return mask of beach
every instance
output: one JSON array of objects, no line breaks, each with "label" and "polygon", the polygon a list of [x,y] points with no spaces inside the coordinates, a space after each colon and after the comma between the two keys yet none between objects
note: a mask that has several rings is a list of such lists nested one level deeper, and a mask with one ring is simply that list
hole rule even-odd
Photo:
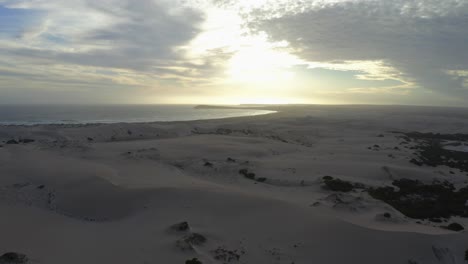
[{"label": "beach", "polygon": [[[436,196],[429,198],[423,189],[429,186],[446,187],[458,197],[457,204],[464,196],[463,190],[468,184],[468,173],[464,159],[468,143],[468,112],[465,108],[347,105],[340,106],[312,105],[271,105],[255,109],[277,111],[271,114],[220,119],[172,122],[94,124],[61,124],[21,126],[0,126],[0,235],[0,255],[10,251],[24,254],[30,263],[56,264],[107,263],[153,263],[182,264],[195,258],[202,263],[289,264],[339,264],[343,263],[382,264],[412,264],[465,263],[468,235],[465,231],[448,227],[455,223],[468,229],[468,219],[463,214],[463,206],[428,212],[411,206],[416,203],[437,200]],[[409,185],[422,195],[410,198],[403,191]],[[445,142],[449,147],[427,149],[432,142]],[[436,151],[437,159],[428,159]]]}]

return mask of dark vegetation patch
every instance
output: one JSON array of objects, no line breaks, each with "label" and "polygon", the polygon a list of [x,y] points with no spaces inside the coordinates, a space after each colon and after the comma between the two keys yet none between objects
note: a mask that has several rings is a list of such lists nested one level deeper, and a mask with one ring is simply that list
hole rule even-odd
[{"label": "dark vegetation patch", "polygon": [[462,133],[450,134],[430,133],[412,132],[408,132],[410,133],[405,133],[403,134],[409,138],[418,139],[437,139],[441,140],[460,141],[468,141],[468,134],[460,134]]},{"label": "dark vegetation patch", "polygon": [[255,173],[248,173],[245,175],[243,175],[247,178],[253,180],[255,179]]},{"label": "dark vegetation patch", "polygon": [[11,252],[7,252],[9,253],[6,253],[1,256],[0,257],[0,264],[20,264],[27,263],[28,261],[28,259],[26,255],[19,253]]},{"label": "dark vegetation patch", "polygon": [[324,181],[333,180],[333,177],[331,176],[325,176],[322,178]]},{"label": "dark vegetation patch", "polygon": [[176,241],[176,247],[183,251],[192,251],[194,250],[194,246],[198,246],[203,244],[208,240],[203,235],[196,233],[192,233],[188,235],[187,235],[180,239]]},{"label": "dark vegetation patch", "polygon": [[338,179],[332,179],[330,180],[324,180],[324,183],[327,189],[334,191],[343,192],[349,192],[353,190],[353,186],[352,183]]},{"label": "dark vegetation patch", "polygon": [[214,165],[210,162],[206,161],[204,164],[205,168],[206,167],[212,168],[213,166]]},{"label": "dark vegetation patch", "polygon": [[23,138],[25,139],[14,140],[16,139],[11,139],[7,141],[6,140],[6,144],[7,144],[11,145],[16,144],[14,145],[22,143],[25,144],[32,143],[36,141],[33,139]]},{"label": "dark vegetation patch", "polygon": [[394,180],[392,184],[398,188],[388,186],[368,189],[369,194],[374,198],[385,202],[393,207],[408,217],[418,219],[430,219],[447,218],[454,216],[468,217],[468,209],[466,205],[468,198],[468,186],[456,191],[454,185],[446,181],[445,182],[435,181],[431,184],[424,184],[418,180],[404,179]]},{"label": "dark vegetation patch", "polygon": [[468,248],[465,252],[465,260],[468,261]]},{"label": "dark vegetation patch", "polygon": [[243,175],[247,179],[255,181],[255,185],[258,182],[263,183],[267,181],[268,179],[266,177],[262,177],[256,178],[256,174],[252,172],[251,173],[248,169],[244,168],[244,169],[239,170],[239,174]]},{"label": "dark vegetation patch", "polygon": [[239,169],[239,174],[240,174],[249,179],[254,180],[255,180],[256,174],[252,172],[249,172],[248,169],[241,169],[240,171]]},{"label": "dark vegetation patch", "polygon": [[203,264],[201,261],[196,258],[192,258],[194,259],[187,260],[186,259],[185,264]]},{"label": "dark vegetation patch", "polygon": [[326,189],[333,191],[342,192],[348,192],[353,191],[355,188],[362,189],[366,187],[362,184],[358,183],[354,183],[331,177],[332,176],[324,176],[322,179]]},{"label": "dark vegetation patch", "polygon": [[446,227],[444,228],[448,228],[446,229],[454,231],[458,232],[464,230],[464,228],[461,224],[457,223],[452,223],[450,224]]},{"label": "dark vegetation patch", "polygon": [[381,146],[376,144],[367,148],[370,150],[378,151],[381,150]]},{"label": "dark vegetation patch", "polygon": [[[444,220],[453,216],[468,217],[468,186],[456,190],[453,184],[447,181],[442,182],[437,180],[429,184],[425,184],[417,180],[407,179],[401,179],[393,181],[391,186],[370,188],[361,183],[355,183],[328,176],[324,176],[322,179],[325,188],[332,191],[341,192],[350,192],[356,189],[366,189],[373,198],[380,200],[390,205],[403,214],[408,217],[416,219],[427,219],[432,222],[437,223],[447,222]],[[453,223],[445,228],[452,230],[457,231],[463,230],[463,226]],[[391,218],[390,213],[385,213],[383,217]]]},{"label": "dark vegetation patch", "polygon": [[182,222],[175,224],[170,227],[171,230],[181,232],[188,231],[190,227],[189,226],[188,222],[184,221],[185,222]]},{"label": "dark vegetation patch", "polygon": [[[433,167],[444,165],[449,167],[458,169],[465,172],[468,172],[468,152],[457,151],[444,149],[442,143],[447,140],[450,141],[468,141],[468,134],[448,134],[411,132],[409,133],[403,133],[404,136],[398,137],[404,140],[404,142],[411,142],[412,138],[417,145],[411,148],[415,150],[416,157],[410,160],[410,162],[416,165],[421,166],[425,165]],[[454,143],[455,145],[462,143]]]},{"label": "dark vegetation patch", "polygon": [[30,139],[26,138],[24,139],[20,139],[19,142],[22,143],[26,144],[35,142],[35,140],[34,139]]},{"label": "dark vegetation patch", "polygon": [[228,263],[232,261],[239,261],[242,253],[243,255],[244,253],[243,251],[238,253],[238,250],[229,250],[222,247],[218,247],[218,248],[212,251],[212,253],[215,259],[223,262],[224,263]]},{"label": "dark vegetation patch", "polygon": [[247,129],[238,130],[226,128],[219,128],[214,131],[199,131],[198,128],[196,128],[192,130],[193,135],[194,134],[207,134],[226,135],[236,134],[251,135],[255,133],[251,130]]},{"label": "dark vegetation patch", "polygon": [[195,245],[200,245],[206,242],[207,241],[206,237],[200,234],[196,233],[193,233],[183,238],[184,241],[190,244]]}]

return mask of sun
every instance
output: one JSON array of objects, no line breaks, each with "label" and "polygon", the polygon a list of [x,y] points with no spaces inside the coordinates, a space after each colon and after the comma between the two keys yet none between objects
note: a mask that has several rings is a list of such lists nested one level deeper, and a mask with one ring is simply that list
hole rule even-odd
[{"label": "sun", "polygon": [[232,81],[248,83],[272,83],[280,81],[291,81],[294,77],[294,73],[290,70],[291,66],[300,63],[300,60],[296,57],[288,53],[280,50],[289,44],[284,42],[274,43],[270,43],[265,34],[260,34],[253,36],[245,37],[245,44],[240,46],[231,59],[228,64],[228,75]]}]

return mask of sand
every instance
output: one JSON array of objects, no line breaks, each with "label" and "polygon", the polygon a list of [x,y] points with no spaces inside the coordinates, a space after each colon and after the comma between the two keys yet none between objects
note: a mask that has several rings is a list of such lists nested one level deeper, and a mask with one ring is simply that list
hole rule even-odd
[{"label": "sand", "polygon": [[[357,190],[348,193],[334,192],[323,187],[323,176],[329,175],[340,179],[372,186],[389,185],[394,179],[407,178],[430,182],[435,179],[448,180],[459,188],[468,184],[468,173],[444,166],[418,166],[409,162],[413,154],[412,149],[394,149],[401,142],[396,132],[468,133],[468,109],[397,106],[267,106],[278,113],[261,116],[185,122],[118,124],[8,126],[0,127],[0,203],[0,255],[7,252],[18,252],[26,255],[31,263],[55,264],[94,263],[153,263],[182,264],[189,259],[198,258],[202,263],[295,264],[387,263],[392,264],[465,263],[464,254],[468,247],[467,232],[456,232],[441,228],[441,224],[409,218],[384,202],[372,198],[365,191]],[[202,235],[207,240],[199,243],[185,241],[193,233]],[[186,221],[190,228],[181,231],[171,230],[171,226]],[[467,218],[454,217],[446,223],[457,222],[468,228]],[[5,144],[11,139],[35,139],[31,143]],[[238,172],[244,169],[264,182],[251,180]],[[391,219],[382,216],[390,212]]]}]

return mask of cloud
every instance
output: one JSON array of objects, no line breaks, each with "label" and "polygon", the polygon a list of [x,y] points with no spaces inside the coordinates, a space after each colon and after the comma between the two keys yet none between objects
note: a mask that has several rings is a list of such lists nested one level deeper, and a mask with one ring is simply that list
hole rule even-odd
[{"label": "cloud", "polygon": [[[445,104],[451,104],[454,99],[460,105],[468,102],[468,6],[467,0],[309,0],[138,0],[0,0],[0,24],[7,26],[0,28],[0,93],[8,86],[9,94],[14,97],[14,89],[26,88],[25,95],[45,91],[61,93],[57,98],[67,98],[67,87],[75,93],[86,91],[98,98],[104,98],[113,87],[121,93],[119,98],[134,98],[128,102],[141,102],[142,98],[152,93],[160,97],[176,95],[182,97],[211,95],[236,97],[240,94],[277,93],[278,97],[292,96],[306,99],[327,94],[331,97],[338,96],[350,102],[363,99],[384,101],[392,94],[392,102],[419,103],[432,95],[431,103],[444,99]],[[271,81],[273,75],[282,81]],[[6,100],[3,92],[0,101]],[[141,94],[135,98],[136,91]]]},{"label": "cloud", "polygon": [[304,6],[286,5],[276,1],[276,8],[261,8],[250,11],[249,15],[245,15],[249,20],[247,25],[254,32],[265,31],[273,41],[288,41],[293,52],[301,58],[310,62],[363,61],[381,61],[400,72],[400,78],[423,88],[468,100],[468,91],[464,85],[466,77],[446,74],[448,70],[468,70],[468,2],[459,0],[435,1],[430,0],[408,1],[399,0],[395,1],[378,0],[374,1],[312,1]]},{"label": "cloud", "polygon": [[148,0],[137,1],[123,0],[111,0],[109,1],[21,1],[11,6],[16,8],[39,9],[45,11],[44,24],[36,29],[25,28],[24,32],[34,32],[26,35],[36,37],[37,40],[23,39],[23,47],[12,50],[13,54],[19,56],[28,56],[32,58],[42,58],[47,57],[56,61],[84,65],[136,69],[141,70],[166,64],[171,60],[181,60],[183,54],[178,53],[175,48],[186,44],[202,30],[198,27],[204,19],[200,12],[186,7],[177,9],[167,3]]},{"label": "cloud", "polygon": [[[182,4],[177,1],[155,0],[108,0],[102,1],[80,0],[61,1],[57,0],[20,0],[10,1],[0,0],[0,6],[14,16],[15,21],[31,20],[26,14],[35,13],[35,23],[16,23],[15,35],[4,36],[0,35],[0,74],[3,78],[1,92],[5,95],[7,86],[11,96],[16,88],[20,95],[22,87],[40,96],[41,91],[60,90],[62,101],[67,97],[66,89],[60,89],[67,86],[71,90],[78,86],[81,91],[87,85],[97,96],[108,92],[110,87],[126,86],[125,91],[131,103],[141,101],[141,97],[133,100],[136,91],[144,90],[153,92],[164,91],[163,96],[174,93],[167,91],[171,89],[180,93],[180,89],[192,85],[207,85],[223,75],[224,63],[229,58],[230,53],[221,49],[209,50],[202,57],[194,58],[187,57],[187,46],[202,30],[201,25],[205,20],[205,14],[197,8]],[[5,102],[6,95],[1,97],[0,101]]]}]

